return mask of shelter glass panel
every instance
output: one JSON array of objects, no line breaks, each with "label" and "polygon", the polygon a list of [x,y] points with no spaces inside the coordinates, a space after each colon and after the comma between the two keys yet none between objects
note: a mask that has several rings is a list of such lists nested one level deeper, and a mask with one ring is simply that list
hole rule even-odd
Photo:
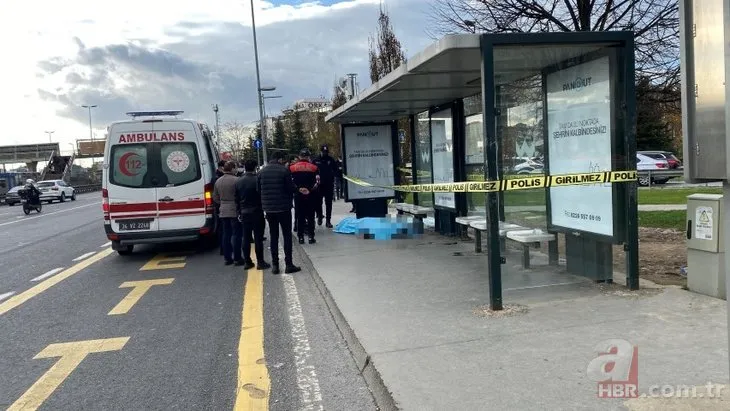
[{"label": "shelter glass panel", "polygon": [[[465,120],[465,154],[464,161],[467,181],[483,181],[485,174],[485,167],[483,121],[481,93],[463,99]],[[468,216],[476,215],[481,216],[486,216],[485,201],[486,198],[484,193],[466,193],[467,213]]]},{"label": "shelter glass panel", "polygon": [[[434,183],[450,183],[454,181],[453,140],[453,121],[451,108],[436,112],[431,114],[431,140],[432,177]],[[434,205],[451,209],[456,209],[456,198],[455,193],[434,193]]]},{"label": "shelter glass panel", "polygon": [[[416,123],[415,154],[413,174],[415,184],[429,184],[433,182],[432,178],[431,159],[431,139],[429,123],[429,113],[427,111],[421,113],[416,116]],[[417,193],[415,200],[418,205],[426,207],[433,207],[433,194],[429,193]]]},{"label": "shelter glass panel", "polygon": [[504,215],[507,222],[533,228],[555,227],[607,236],[613,236],[614,194],[611,184],[587,184],[545,188],[547,175],[579,174],[611,170],[614,140],[613,81],[611,69],[614,44],[598,43],[572,45],[496,46],[494,50],[495,99],[498,106],[497,134],[501,179],[525,179],[518,186],[536,188],[510,190],[516,183],[508,184],[508,189],[503,196]]}]

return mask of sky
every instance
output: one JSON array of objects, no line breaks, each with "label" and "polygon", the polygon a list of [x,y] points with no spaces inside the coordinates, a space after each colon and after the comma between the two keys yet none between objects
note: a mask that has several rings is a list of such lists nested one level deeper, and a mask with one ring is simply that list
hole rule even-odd
[{"label": "sky", "polygon": [[[0,145],[28,144],[49,142],[47,131],[54,131],[51,140],[60,143],[63,154],[70,153],[75,139],[89,139],[89,112],[80,105],[98,105],[92,111],[92,133],[101,139],[109,122],[126,118],[126,111],[153,109],[181,109],[190,117],[215,125],[212,103],[218,103],[221,124],[230,121],[248,123],[258,118],[250,0],[154,0],[127,0],[120,2],[82,0],[48,1],[6,1],[1,6],[0,44],[4,55],[0,78],[0,105],[5,121]],[[369,35],[375,32],[380,0],[254,0],[262,86],[275,86],[282,98],[266,100],[267,114],[274,114],[301,98],[330,97],[335,79],[352,72],[357,73],[361,91],[370,86],[367,57]],[[429,0],[383,0],[407,56],[414,55],[436,40],[427,35],[430,9]]]}]

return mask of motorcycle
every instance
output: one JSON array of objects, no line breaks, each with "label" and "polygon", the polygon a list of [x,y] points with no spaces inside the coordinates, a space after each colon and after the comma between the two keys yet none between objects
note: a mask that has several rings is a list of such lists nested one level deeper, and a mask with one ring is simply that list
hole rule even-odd
[{"label": "motorcycle", "polygon": [[23,211],[28,216],[33,209],[39,213],[42,211],[42,205],[39,198],[36,203],[31,199],[29,194],[26,189],[22,189],[18,191],[18,193],[21,200]]}]

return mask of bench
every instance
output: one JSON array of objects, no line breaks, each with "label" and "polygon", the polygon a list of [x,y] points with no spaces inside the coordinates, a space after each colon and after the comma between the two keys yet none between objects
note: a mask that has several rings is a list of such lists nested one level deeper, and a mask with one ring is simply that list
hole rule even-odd
[{"label": "bench", "polygon": [[433,208],[419,206],[407,203],[396,203],[395,207],[399,215],[408,214],[412,215],[415,218],[422,220],[427,217],[429,213],[433,212]]},{"label": "bench", "polygon": [[424,221],[428,216],[429,213],[433,212],[433,208],[419,206],[407,203],[396,203],[395,206],[398,215],[408,214],[414,217],[415,222],[417,222],[419,226],[417,230],[418,234],[423,232]]},{"label": "bench", "polygon": [[[481,239],[482,232],[487,230],[487,223],[486,219],[482,218],[478,220],[474,220],[469,223],[469,226],[475,230],[475,252],[480,253],[482,252]],[[506,247],[504,239],[507,232],[515,230],[525,230],[525,227],[500,221],[499,224],[500,250],[504,251]]]},{"label": "bench", "polygon": [[[522,245],[523,249],[522,265],[524,269],[530,268],[530,246],[539,247],[540,243],[545,241],[550,242],[556,242],[556,238],[555,234],[548,233],[538,229],[529,229],[527,230],[520,230],[510,231],[506,233],[507,239],[520,243]],[[552,265],[552,257],[550,261]]]},{"label": "bench", "polygon": [[469,227],[471,222],[477,221],[484,220],[484,216],[463,216],[459,217],[456,217],[455,220],[456,224],[463,226],[462,236],[467,239],[467,231]]}]

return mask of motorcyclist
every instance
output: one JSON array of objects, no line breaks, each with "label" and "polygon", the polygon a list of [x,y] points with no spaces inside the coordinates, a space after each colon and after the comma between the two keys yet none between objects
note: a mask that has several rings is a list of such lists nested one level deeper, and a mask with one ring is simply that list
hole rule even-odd
[{"label": "motorcyclist", "polygon": [[29,204],[34,205],[38,205],[40,202],[40,196],[41,192],[35,186],[35,181],[32,179],[27,179],[25,183],[25,188],[27,197]]}]

